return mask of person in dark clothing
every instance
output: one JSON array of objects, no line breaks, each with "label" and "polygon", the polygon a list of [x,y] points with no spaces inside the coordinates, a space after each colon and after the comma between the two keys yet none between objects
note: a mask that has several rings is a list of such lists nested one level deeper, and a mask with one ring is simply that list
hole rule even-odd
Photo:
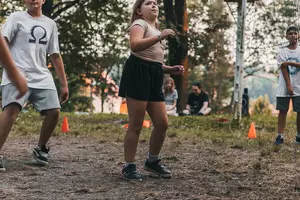
[{"label": "person in dark clothing", "polygon": [[193,93],[189,94],[188,101],[186,108],[183,112],[184,115],[207,115],[211,112],[211,108],[208,107],[209,103],[209,99],[207,94],[203,91],[200,83],[193,83],[192,88]]}]

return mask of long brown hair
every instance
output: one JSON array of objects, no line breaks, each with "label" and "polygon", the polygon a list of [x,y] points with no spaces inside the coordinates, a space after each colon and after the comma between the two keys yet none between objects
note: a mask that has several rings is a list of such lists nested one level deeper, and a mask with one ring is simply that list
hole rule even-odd
[{"label": "long brown hair", "polygon": [[[165,96],[169,93],[173,93],[175,89],[175,85],[174,81],[171,77],[167,77],[164,83],[164,85],[163,92]],[[168,82],[171,82],[171,87],[169,90],[166,85],[167,85]]]},{"label": "long brown hair", "polygon": [[[133,7],[133,10],[131,18],[131,25],[135,20],[139,19],[143,19],[137,12],[138,9],[141,9],[142,4],[147,0],[136,0],[136,1]],[[159,29],[159,23],[157,19],[155,23],[155,28],[158,29]]]}]

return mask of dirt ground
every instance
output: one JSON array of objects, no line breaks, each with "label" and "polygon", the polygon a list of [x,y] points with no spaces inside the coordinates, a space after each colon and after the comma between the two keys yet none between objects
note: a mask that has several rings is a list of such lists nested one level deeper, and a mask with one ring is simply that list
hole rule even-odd
[{"label": "dirt ground", "polygon": [[[51,152],[53,156],[53,160],[48,167],[40,167],[33,165],[30,148],[33,148],[37,140],[36,135],[16,138],[9,138],[3,150],[3,154],[7,159],[8,172],[0,173],[0,199],[40,199],[120,199],[124,200],[131,199],[153,200],[158,199],[202,199],[206,200],[219,199],[300,199],[300,191],[299,156],[294,147],[288,147],[284,150],[291,156],[290,162],[286,162],[279,158],[281,153],[274,153],[268,156],[262,157],[259,151],[250,151],[213,145],[207,141],[197,143],[190,141],[180,142],[173,138],[168,138],[163,149],[163,163],[170,167],[173,172],[173,179],[161,179],[151,176],[146,176],[142,182],[129,182],[122,179],[120,172],[123,160],[123,151],[122,142],[105,142],[97,138],[72,136],[56,136],[51,139]],[[142,173],[148,175],[141,168],[147,151],[147,142],[140,142],[138,147],[137,164]]]}]

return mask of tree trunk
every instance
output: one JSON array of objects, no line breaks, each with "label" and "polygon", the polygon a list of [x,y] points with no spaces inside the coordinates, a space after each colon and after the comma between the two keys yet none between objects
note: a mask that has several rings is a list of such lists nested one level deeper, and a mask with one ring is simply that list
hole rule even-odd
[{"label": "tree trunk", "polygon": [[53,0],[46,0],[42,7],[42,10],[43,14],[49,17],[51,17],[53,5]]},{"label": "tree trunk", "polygon": [[105,112],[104,111],[104,109],[105,97],[106,99],[105,94],[105,88],[101,88],[101,113]]},{"label": "tree trunk", "polygon": [[170,66],[180,64],[185,67],[185,74],[182,76],[174,76],[173,78],[175,82],[176,88],[178,91],[179,98],[178,101],[178,109],[179,111],[183,110],[187,101],[188,76],[188,58],[187,54],[188,50],[188,40],[187,36],[188,22],[187,15],[186,0],[175,0],[175,7],[173,4],[173,0],[164,0],[164,8],[167,28],[171,28],[177,32],[177,39],[173,38],[169,39],[169,56],[168,61]]}]

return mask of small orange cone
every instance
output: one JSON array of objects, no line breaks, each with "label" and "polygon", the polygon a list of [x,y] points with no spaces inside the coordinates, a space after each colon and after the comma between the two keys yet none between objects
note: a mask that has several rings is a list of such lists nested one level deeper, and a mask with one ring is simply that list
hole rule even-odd
[{"label": "small orange cone", "polygon": [[64,117],[61,131],[64,133],[66,133],[70,131],[67,117]]},{"label": "small orange cone", "polygon": [[126,102],[125,102],[121,104],[120,109],[120,114],[128,114],[127,106]]},{"label": "small orange cone", "polygon": [[[149,120],[145,120],[144,119],[143,124],[142,126],[146,128],[150,128],[151,124],[151,121]],[[125,124],[124,126],[123,124],[123,128],[128,128],[129,124]]]},{"label": "small orange cone", "polygon": [[254,123],[251,123],[248,134],[248,139],[253,139],[257,138],[256,133],[255,127]]},{"label": "small orange cone", "polygon": [[143,127],[149,128],[151,124],[150,120],[144,120],[143,123]]}]

